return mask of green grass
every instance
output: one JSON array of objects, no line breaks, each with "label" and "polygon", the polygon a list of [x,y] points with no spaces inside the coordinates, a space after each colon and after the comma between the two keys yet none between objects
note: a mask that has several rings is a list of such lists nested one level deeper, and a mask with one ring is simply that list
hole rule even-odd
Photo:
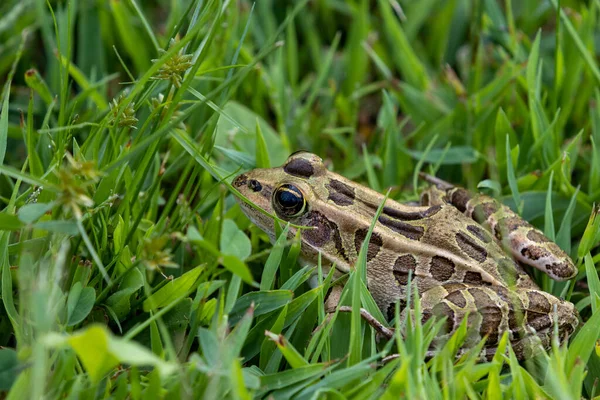
[{"label": "green grass", "polygon": [[[78,1],[8,0],[0,3],[0,288],[0,389],[7,398],[308,398],[543,398],[574,399],[595,397],[599,378],[600,298],[600,220],[594,205],[600,201],[600,69],[597,62],[600,2],[523,0],[315,1],[310,2],[193,0],[128,0]],[[307,278],[322,267],[298,264],[299,243],[282,236],[271,246],[266,235],[248,221],[234,201],[228,183],[239,170],[280,165],[289,153],[303,148],[321,155],[335,171],[405,201],[416,200],[423,183],[416,178],[422,170],[459,185],[495,195],[543,230],[575,259],[581,274],[571,283],[557,283],[535,272],[534,277],[544,290],[575,302],[585,323],[568,344],[521,364],[500,350],[491,362],[477,364],[474,352],[457,361],[453,356],[467,330],[460,330],[428,363],[422,360],[440,325],[407,321],[406,335],[386,344],[376,342],[374,332],[359,319],[358,313],[325,315],[324,299],[334,277],[323,276],[312,290]],[[348,279],[343,302],[379,313],[364,283],[364,259]],[[397,351],[401,357],[382,366],[382,358]]]}]

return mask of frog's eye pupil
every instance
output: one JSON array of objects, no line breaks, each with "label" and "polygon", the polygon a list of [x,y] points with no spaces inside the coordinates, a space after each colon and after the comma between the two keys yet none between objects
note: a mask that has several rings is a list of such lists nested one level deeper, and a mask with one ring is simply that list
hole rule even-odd
[{"label": "frog's eye pupil", "polygon": [[301,199],[294,193],[292,193],[288,191],[282,191],[278,193],[278,200],[280,205],[285,208],[294,208],[298,205],[297,204],[301,203]]},{"label": "frog's eye pupil", "polygon": [[303,194],[296,186],[289,184],[283,184],[276,189],[273,199],[274,207],[277,213],[282,217],[295,217],[301,214],[305,208],[305,200]]}]

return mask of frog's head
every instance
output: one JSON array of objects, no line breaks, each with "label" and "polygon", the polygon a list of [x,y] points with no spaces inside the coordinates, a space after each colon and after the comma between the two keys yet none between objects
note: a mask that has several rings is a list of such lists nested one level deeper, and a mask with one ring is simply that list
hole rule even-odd
[{"label": "frog's head", "polygon": [[[292,153],[282,166],[268,169],[256,169],[240,174],[233,180],[232,185],[256,206],[270,214],[274,214],[283,220],[295,223],[309,211],[311,202],[319,195],[315,192],[316,183],[328,172],[321,158],[314,154],[303,151]],[[244,213],[273,239],[274,235],[274,228],[273,219],[243,201],[238,199]]]}]

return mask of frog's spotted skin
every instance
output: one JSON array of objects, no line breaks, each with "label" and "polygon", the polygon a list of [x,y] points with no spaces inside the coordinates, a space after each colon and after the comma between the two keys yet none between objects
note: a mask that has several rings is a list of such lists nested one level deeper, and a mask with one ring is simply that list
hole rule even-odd
[{"label": "frog's spotted skin", "polygon": [[[453,332],[469,312],[469,322],[477,337],[487,335],[486,351],[492,352],[502,332],[508,332],[512,343],[521,352],[517,354],[521,359],[526,356],[532,336],[541,337],[543,343],[550,343],[553,322],[557,321],[561,338],[573,331],[577,325],[577,313],[572,304],[540,291],[520,265],[524,263],[538,267],[544,263],[544,270],[549,276],[565,279],[574,275],[569,265],[565,273],[560,267],[547,268],[547,264],[566,263],[569,259],[558,247],[513,213],[489,198],[471,195],[462,188],[446,188],[444,193],[432,190],[426,206],[409,206],[387,199],[369,242],[367,257],[367,285],[378,306],[387,316],[397,302],[403,303],[406,298],[406,285],[411,274],[421,296],[424,320],[433,315],[446,316],[449,333]],[[302,231],[302,260],[315,265],[319,251],[328,264],[347,273],[354,265],[378,206],[384,199],[383,195],[327,170],[318,156],[305,152],[291,155],[282,167],[267,169],[256,169],[240,175],[233,182],[233,186],[260,208],[294,224],[313,227]],[[274,220],[241,201],[241,207],[251,220],[274,239]],[[518,263],[501,247],[500,240],[506,240]],[[509,223],[506,232],[501,228],[504,223]],[[290,229],[290,236],[295,235],[295,229]]]},{"label": "frog's spotted skin", "polygon": [[449,189],[447,196],[450,202],[466,215],[485,226],[489,227],[497,239],[508,244],[514,258],[522,263],[536,268],[547,274],[553,279],[560,281],[571,279],[577,275],[577,268],[565,252],[555,243],[551,241],[540,231],[521,218],[508,207],[485,195],[472,195],[464,189],[460,188]]}]

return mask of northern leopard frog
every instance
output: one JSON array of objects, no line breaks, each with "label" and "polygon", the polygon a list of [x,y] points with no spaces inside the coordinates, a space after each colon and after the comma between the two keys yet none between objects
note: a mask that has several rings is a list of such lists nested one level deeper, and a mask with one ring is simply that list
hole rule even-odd
[{"label": "northern leopard frog", "polygon": [[[379,308],[391,319],[397,302],[403,305],[407,295],[406,287],[411,272],[420,296],[423,321],[433,316],[446,317],[445,336],[451,335],[466,316],[471,334],[477,340],[487,336],[484,351],[488,357],[494,354],[500,337],[505,330],[519,359],[529,356],[540,341],[543,347],[549,347],[555,322],[561,340],[574,331],[578,323],[578,314],[573,304],[541,291],[525,271],[523,265],[535,267],[557,281],[575,277],[577,269],[565,252],[507,207],[487,196],[473,194],[464,189],[441,185],[432,187],[421,196],[421,206],[410,206],[388,199],[372,233],[367,252],[367,285]],[[347,273],[353,266],[377,209],[384,199],[383,195],[327,170],[319,156],[306,152],[298,152],[291,155],[282,167],[249,171],[236,177],[232,185],[260,208],[296,225],[314,227],[302,231],[302,259],[314,265],[320,251],[329,264]],[[251,220],[274,239],[274,220],[241,201],[240,206]]]}]

